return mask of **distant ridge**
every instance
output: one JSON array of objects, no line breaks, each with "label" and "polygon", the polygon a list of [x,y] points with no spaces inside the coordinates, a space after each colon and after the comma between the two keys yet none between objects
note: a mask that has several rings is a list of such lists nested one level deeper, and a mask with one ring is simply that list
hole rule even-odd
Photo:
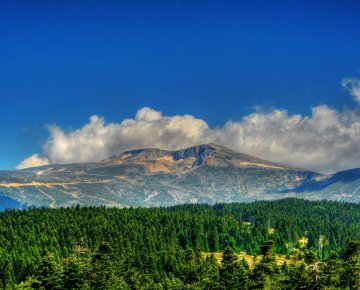
[{"label": "distant ridge", "polygon": [[209,143],[178,150],[165,150],[154,148],[130,150],[112,156],[99,162],[72,164],[57,164],[11,171],[0,171],[0,194],[9,201],[8,206],[16,208],[24,204],[31,206],[66,207],[78,204],[87,205],[100,205],[121,207],[134,206],[163,206],[187,203],[245,202],[262,199],[267,200],[289,197],[298,197],[312,199],[327,199],[360,202],[360,169],[355,169],[331,175],[325,175],[296,167],[272,162],[246,154],[240,153],[213,143]]}]

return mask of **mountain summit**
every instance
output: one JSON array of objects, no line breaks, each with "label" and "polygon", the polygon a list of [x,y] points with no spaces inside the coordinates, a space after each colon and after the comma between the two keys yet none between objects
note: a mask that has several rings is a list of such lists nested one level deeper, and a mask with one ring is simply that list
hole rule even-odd
[{"label": "mountain summit", "polygon": [[74,164],[57,164],[12,171],[0,171],[0,200],[6,200],[7,207],[39,206],[56,207],[80,205],[101,205],[122,207],[133,206],[163,206],[184,203],[205,203],[250,201],[262,199],[274,199],[288,197],[299,197],[313,199],[336,199],[359,202],[360,171],[356,170],[348,171],[328,176],[292,166],[275,163],[245,154],[239,153],[214,143],[209,143],[174,151],[151,148],[126,151],[99,162]]},{"label": "mountain summit", "polygon": [[119,155],[115,155],[106,160],[103,160],[104,163],[110,162],[116,164],[123,163],[138,163],[146,165],[147,161],[150,164],[158,165],[159,171],[161,167],[167,171],[172,171],[171,169],[175,170],[180,167],[184,169],[186,168],[204,165],[215,166],[228,166],[252,168],[287,169],[294,169],[302,170],[302,169],[271,162],[249,155],[236,152],[225,147],[213,143],[209,143],[175,151],[163,150],[155,148],[133,150],[124,152]]}]

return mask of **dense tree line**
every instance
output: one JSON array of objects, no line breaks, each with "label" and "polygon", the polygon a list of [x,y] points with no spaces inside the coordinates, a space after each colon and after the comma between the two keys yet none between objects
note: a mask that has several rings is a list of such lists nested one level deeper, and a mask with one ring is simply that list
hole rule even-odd
[{"label": "dense tree line", "polygon": [[[187,205],[165,208],[136,208],[122,209],[99,207],[81,207],[54,209],[33,209],[22,211],[7,211],[0,214],[0,287],[7,289],[206,289],[356,289],[359,278],[358,258],[360,234],[360,205],[325,201],[314,202],[292,199],[270,202],[258,202],[247,204]],[[244,260],[239,261],[234,253],[245,252],[263,257],[252,267]],[[223,251],[222,264],[218,263],[214,257],[203,258],[202,251],[209,252]],[[289,259],[280,267],[276,261],[275,254],[286,254]]]},{"label": "dense tree line", "polygon": [[199,252],[189,249],[182,253],[181,263],[162,276],[153,271],[142,271],[134,267],[129,267],[126,262],[117,259],[109,243],[103,242],[95,253],[82,256],[74,254],[67,258],[57,260],[53,254],[49,254],[44,257],[33,275],[13,288],[19,290],[42,289],[161,289],[214,289],[218,290],[247,289],[337,289],[359,290],[359,280],[360,271],[358,262],[360,246],[360,242],[350,241],[347,246],[342,260],[335,252],[331,254],[326,260],[320,261],[313,251],[305,251],[304,260],[296,263],[284,264],[280,267],[273,252],[273,241],[269,240],[263,243],[260,247],[261,260],[251,268],[244,259],[239,261],[231,247],[225,247],[220,265],[213,256],[203,259]]}]

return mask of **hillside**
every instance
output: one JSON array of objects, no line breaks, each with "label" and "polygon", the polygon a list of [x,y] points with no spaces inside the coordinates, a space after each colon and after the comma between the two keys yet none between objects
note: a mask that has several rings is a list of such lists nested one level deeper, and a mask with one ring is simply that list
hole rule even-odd
[{"label": "hillside", "polygon": [[27,206],[64,207],[77,205],[100,205],[121,207],[136,206],[148,207],[157,206],[164,206],[188,203],[245,202],[257,200],[269,200],[288,197],[298,197],[310,199],[326,199],[360,202],[360,170],[347,171],[333,175],[326,175],[291,166],[271,162],[245,154],[239,153],[215,144],[205,144],[175,151],[170,151],[150,148],[146,149],[127,151],[96,163],[70,164],[58,164],[12,171],[0,171],[0,193],[2,198],[7,200],[8,207],[19,208]]}]

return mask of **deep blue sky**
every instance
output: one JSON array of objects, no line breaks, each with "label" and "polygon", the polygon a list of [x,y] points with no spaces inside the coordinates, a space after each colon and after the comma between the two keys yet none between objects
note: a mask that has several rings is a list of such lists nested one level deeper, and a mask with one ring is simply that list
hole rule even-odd
[{"label": "deep blue sky", "polygon": [[146,106],[162,111],[165,115],[182,114],[192,114],[207,121],[210,126],[222,126],[228,119],[238,120],[252,111],[254,106],[285,108],[291,113],[309,114],[311,106],[325,103],[338,109],[355,105],[340,85],[343,77],[360,77],[360,6],[354,1],[168,1],[10,1],[0,1],[0,101],[1,106],[0,123],[0,169],[13,168],[18,162],[35,152],[41,153],[41,146],[48,136],[45,125],[55,123],[65,128],[77,128],[86,123],[92,114],[103,115],[108,122],[118,122],[127,117],[132,117],[139,108]]}]

